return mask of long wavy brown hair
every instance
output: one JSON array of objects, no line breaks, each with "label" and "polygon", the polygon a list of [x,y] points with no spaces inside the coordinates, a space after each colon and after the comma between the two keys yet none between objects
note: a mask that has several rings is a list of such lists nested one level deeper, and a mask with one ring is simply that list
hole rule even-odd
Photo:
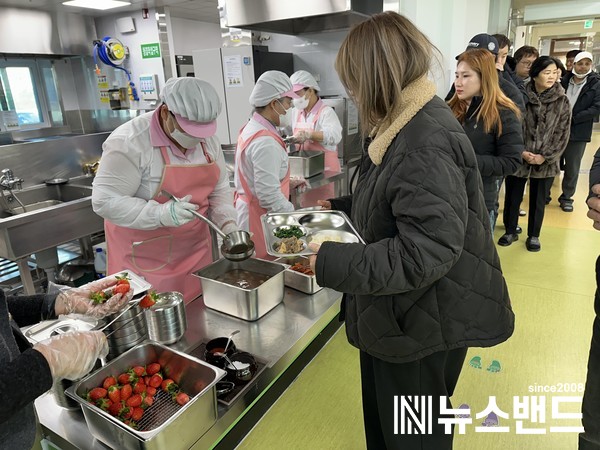
[{"label": "long wavy brown hair", "polygon": [[[502,124],[500,116],[500,109],[503,108],[511,110],[520,118],[521,112],[514,102],[503,93],[499,86],[498,74],[495,65],[495,59],[491,52],[485,49],[473,49],[463,52],[458,58],[457,65],[464,61],[472,70],[476,72],[480,80],[482,101],[477,111],[477,121],[483,121],[485,133],[490,133],[494,130],[497,130],[498,135],[502,135]],[[459,99],[455,93],[448,103],[456,118],[463,124],[470,102]]]},{"label": "long wavy brown hair", "polygon": [[400,102],[402,91],[408,84],[428,74],[433,53],[437,50],[420,30],[406,18],[392,11],[387,11],[375,15],[352,28],[339,49],[335,62],[335,68],[347,92],[357,105],[363,135],[368,134],[374,127],[387,120],[391,121],[395,108]]}]

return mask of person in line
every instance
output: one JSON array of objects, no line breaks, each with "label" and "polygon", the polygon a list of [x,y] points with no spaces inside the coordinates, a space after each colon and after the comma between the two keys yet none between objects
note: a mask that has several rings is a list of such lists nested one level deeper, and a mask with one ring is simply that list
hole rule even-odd
[{"label": "person in line", "polygon": [[3,448],[14,450],[29,450],[33,446],[36,433],[36,418],[33,401],[50,389],[54,381],[65,378],[75,380],[87,374],[93,367],[98,358],[104,358],[108,353],[108,346],[105,334],[100,331],[83,331],[69,332],[41,341],[32,347],[19,328],[35,324],[40,320],[53,319],[60,315],[73,313],[86,315],[99,319],[119,311],[131,298],[133,294],[132,290],[127,294],[117,294],[98,306],[90,301],[90,293],[107,289],[116,284],[116,277],[108,277],[97,281],[53,295],[8,296],[0,290],[0,391],[0,440]]},{"label": "person in line", "polygon": [[[489,225],[476,157],[470,141],[444,101],[436,96],[436,87],[427,77],[435,48],[428,39],[411,21],[394,12],[388,11],[373,16],[352,28],[340,48],[335,64],[340,80],[357,105],[363,136],[368,137],[357,186],[352,196],[321,202],[323,206],[346,211],[366,244],[329,242],[310,247],[318,253],[310,259],[319,284],[345,293],[342,310],[349,342],[360,350],[360,360],[364,422],[368,449],[448,449],[452,447],[452,438],[437,421],[440,416],[439,396],[452,397],[468,347],[490,347],[507,340],[513,332],[514,316]],[[394,396],[434,396],[432,434],[394,434]]]},{"label": "person in line", "polygon": [[[195,217],[192,211],[209,216],[225,234],[237,230],[236,212],[233,206],[233,191],[229,185],[223,152],[216,136],[216,119],[221,111],[221,103],[215,89],[207,82],[194,77],[169,78],[161,93],[162,103],[152,112],[146,113],[118,127],[103,144],[103,152],[98,171],[93,183],[92,205],[95,212],[104,218],[108,258],[107,273],[116,273],[125,269],[133,270],[152,284],[157,291],[181,291],[187,304],[201,293],[200,279],[190,274],[212,262],[212,242],[207,224]],[[180,198],[182,202],[175,202],[160,193],[163,189]]]},{"label": "person in line", "polygon": [[526,83],[530,80],[530,69],[533,63],[539,56],[538,50],[534,47],[525,45],[517,49],[514,55],[514,60],[515,66],[513,69],[520,78]]},{"label": "person in line", "polygon": [[557,82],[561,82],[562,77],[567,73],[567,70],[560,59],[554,57],[551,59],[553,59],[557,67]]},{"label": "person in line", "polygon": [[248,102],[254,107],[253,115],[240,131],[237,143],[234,178],[236,193],[235,205],[240,229],[253,233],[257,258],[268,258],[260,216],[268,212],[290,212],[294,210],[293,204],[289,201],[290,189],[290,173],[286,146],[276,127],[285,128],[291,126],[292,100],[299,97],[294,93],[292,82],[285,73],[278,71],[267,71],[260,76],[253,89]]},{"label": "person in line", "polygon": [[504,177],[513,174],[521,164],[521,154],[524,150],[519,109],[510,99],[503,94],[498,85],[498,77],[493,56],[489,51],[482,49],[471,49],[459,55],[455,81],[455,95],[448,103],[455,116],[462,125],[474,148],[483,184],[484,197],[490,220],[492,232],[495,226],[497,216],[496,207],[500,185]]},{"label": "person in line", "polygon": [[600,75],[593,71],[593,55],[588,52],[580,52],[575,56],[572,71],[566,73],[561,83],[567,95],[572,112],[569,141],[561,159],[561,166],[564,171],[561,188],[562,192],[558,199],[562,212],[572,212],[582,158],[587,144],[591,139],[594,120],[600,113]]},{"label": "person in line", "polygon": [[[296,72],[290,77],[294,91],[300,97],[293,100],[292,121],[294,139],[304,151],[324,151],[325,165],[324,170],[327,175],[341,172],[341,167],[338,157],[337,146],[342,138],[342,126],[333,108],[325,105],[319,96],[320,87],[314,77],[307,71],[301,70]],[[301,200],[301,207],[317,206],[317,200],[334,197],[334,185],[331,183],[319,188],[312,189],[304,193]]]},{"label": "person in line", "polygon": [[[499,85],[504,94],[514,102],[523,114],[525,111],[525,104],[523,96],[517,85],[499,74],[498,79]],[[486,33],[482,33],[472,37],[467,46],[466,50],[479,48],[488,50],[496,59],[499,49],[499,45],[496,39],[492,36]],[[453,97],[455,90],[454,83],[445,99],[447,102]],[[458,59],[458,54],[455,58]]]},{"label": "person in line", "polygon": [[[582,420],[584,432],[579,435],[579,450],[600,450],[600,383],[598,379],[598,373],[600,373],[600,255],[595,267],[597,289],[595,295],[594,306],[595,314],[587,370],[587,377],[584,391],[582,409]],[[589,184],[590,188],[587,203],[590,208],[587,215],[593,222],[593,227],[600,232],[600,148],[595,154],[589,177]]]},{"label": "person in line", "polygon": [[523,79],[518,76],[510,66],[508,62],[508,53],[510,49],[511,43],[510,39],[506,36],[502,34],[494,34],[493,37],[497,40],[499,48],[496,58],[496,67],[499,72],[499,76],[503,76],[508,81],[512,82],[517,86],[523,97],[525,104],[527,101],[527,93],[526,95]]},{"label": "person in line", "polygon": [[568,71],[572,71],[575,56],[576,56],[583,50],[575,49],[566,53],[566,70]]},{"label": "person in line", "polygon": [[534,252],[541,251],[540,235],[544,216],[546,199],[554,178],[559,172],[559,159],[567,144],[569,137],[570,111],[569,102],[561,86],[557,81],[557,68],[552,57],[542,56],[535,60],[530,70],[531,80],[526,86],[529,99],[523,125],[523,133],[525,150],[522,154],[523,163],[515,174],[506,178],[506,184],[503,220],[506,232],[497,243],[502,246],[508,246],[518,239],[517,229],[519,214],[519,206],[523,198],[525,186],[529,178],[529,206],[527,250]]}]

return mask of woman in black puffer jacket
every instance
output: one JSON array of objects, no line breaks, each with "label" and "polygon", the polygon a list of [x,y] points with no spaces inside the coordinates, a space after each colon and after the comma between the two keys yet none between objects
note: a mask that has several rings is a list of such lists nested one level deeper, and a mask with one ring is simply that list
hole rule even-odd
[{"label": "woman in black puffer jacket", "polygon": [[[343,310],[349,343],[360,349],[363,404],[367,449],[450,449],[453,439],[438,422],[440,415],[439,397],[451,397],[469,347],[489,347],[507,340],[513,332],[514,318],[498,255],[493,242],[476,159],[471,143],[443,100],[436,96],[436,86],[426,78],[433,51],[433,45],[410,21],[396,13],[388,11],[371,17],[351,30],[341,47],[336,60],[336,68],[341,80],[356,102],[361,124],[373,138],[363,159],[357,187],[353,196],[324,203],[337,209],[345,208],[366,244],[323,242],[312,262],[319,285],[346,293]],[[431,434],[394,434],[394,396],[434,396]]]},{"label": "woman in black puffer jacket", "polygon": [[493,231],[496,222],[498,194],[503,178],[514,173],[521,164],[521,152],[524,151],[519,109],[509,98],[504,95],[498,86],[498,76],[493,56],[487,49],[473,49],[463,52],[458,58],[455,83],[456,92],[448,103],[455,116],[461,123],[474,148],[483,184],[484,197]]}]

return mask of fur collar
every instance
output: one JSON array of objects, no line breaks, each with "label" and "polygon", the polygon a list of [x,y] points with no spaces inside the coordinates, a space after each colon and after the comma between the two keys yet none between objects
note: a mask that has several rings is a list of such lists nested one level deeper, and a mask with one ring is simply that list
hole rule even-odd
[{"label": "fur collar", "polygon": [[370,135],[375,137],[368,148],[368,155],[375,165],[380,165],[389,146],[393,140],[400,131],[436,94],[436,88],[435,84],[427,79],[427,77],[423,77],[411,83],[402,90],[402,97],[393,115],[391,124],[382,124],[374,128]]}]

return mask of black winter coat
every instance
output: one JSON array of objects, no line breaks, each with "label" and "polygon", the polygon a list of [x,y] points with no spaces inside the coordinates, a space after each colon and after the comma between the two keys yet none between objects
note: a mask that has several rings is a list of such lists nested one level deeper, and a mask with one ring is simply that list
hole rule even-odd
[{"label": "black winter coat", "polygon": [[513,111],[505,109],[500,109],[500,116],[502,123],[502,132],[499,137],[496,129],[491,133],[485,133],[483,121],[477,121],[477,113],[482,101],[482,97],[474,97],[467,112],[463,128],[474,148],[480,173],[482,178],[485,204],[488,211],[495,209],[498,196],[498,189],[503,177],[514,174],[522,162],[521,154],[524,149],[521,122]]},{"label": "black winter coat", "polygon": [[[508,80],[498,71],[499,86],[505,95],[509,98],[515,103],[522,113],[525,113],[526,107],[525,97],[517,85],[513,82]],[[455,92],[455,87],[453,83],[451,88],[446,97],[445,100],[448,101],[452,98]]]},{"label": "black winter coat", "polygon": [[435,352],[465,347],[490,347],[511,337],[514,327],[514,317],[500,263],[492,238],[475,155],[467,136],[447,105],[439,97],[433,97],[397,132],[378,166],[372,160],[371,149],[377,142],[376,138],[364,159],[354,197],[343,199],[348,206],[351,200],[351,220],[368,245],[323,242],[316,260],[316,275],[318,284],[349,294],[345,300],[345,320],[348,339],[351,344],[377,358],[396,363],[415,361]]},{"label": "black winter coat", "polygon": [[[592,133],[594,119],[600,114],[600,75],[592,71],[588,76],[585,84],[581,89],[581,91],[572,109],[571,128],[569,140],[577,142],[590,142]],[[561,83],[566,93],[570,81],[574,75],[572,72],[567,72],[562,78]]]}]

